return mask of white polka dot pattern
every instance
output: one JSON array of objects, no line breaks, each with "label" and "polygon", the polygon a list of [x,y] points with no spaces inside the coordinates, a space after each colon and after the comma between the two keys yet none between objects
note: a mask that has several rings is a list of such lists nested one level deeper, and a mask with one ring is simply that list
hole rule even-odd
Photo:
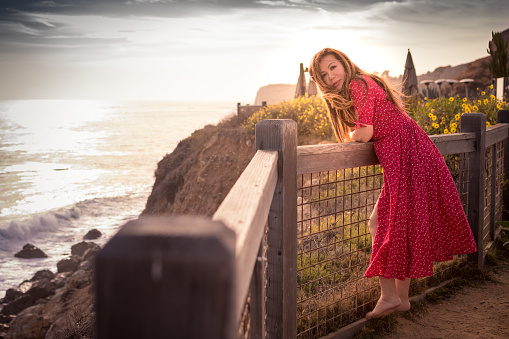
[{"label": "white polka dot pattern", "polygon": [[373,139],[375,151],[383,169],[384,184],[378,201],[377,230],[371,256],[370,265],[365,273],[366,277],[380,276],[399,279],[424,277],[433,275],[433,262],[451,260],[453,255],[473,253],[477,250],[473,236],[462,207],[459,195],[452,177],[442,156],[425,132],[407,115],[398,110],[391,101],[387,100],[385,91],[369,77],[364,77],[369,89],[366,97],[366,84],[360,80],[352,80],[350,84],[351,96],[358,114],[360,123],[373,125]]}]

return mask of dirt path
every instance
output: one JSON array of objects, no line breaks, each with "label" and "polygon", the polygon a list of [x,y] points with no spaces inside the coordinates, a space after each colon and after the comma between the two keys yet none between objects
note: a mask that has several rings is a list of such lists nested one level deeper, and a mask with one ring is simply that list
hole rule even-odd
[{"label": "dirt path", "polygon": [[458,338],[462,339],[479,338],[509,338],[509,260],[500,261],[498,266],[493,268],[491,275],[495,281],[491,281],[475,286],[466,286],[450,298],[437,303],[427,305],[424,311],[411,316],[405,316],[401,315],[396,317],[397,322],[391,334],[377,337],[386,339],[401,338],[436,338],[453,339]]}]

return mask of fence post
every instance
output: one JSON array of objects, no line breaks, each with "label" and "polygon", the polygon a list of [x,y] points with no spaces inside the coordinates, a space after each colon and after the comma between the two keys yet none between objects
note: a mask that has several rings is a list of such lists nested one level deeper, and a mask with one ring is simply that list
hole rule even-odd
[{"label": "fence post", "polygon": [[[504,153],[503,176],[503,180],[507,180],[509,177],[509,139],[507,138],[503,140]],[[502,220],[509,220],[509,187],[503,187],[503,209]],[[497,114],[497,123],[509,123],[509,110],[499,110]]]},{"label": "fence post", "polygon": [[468,260],[475,263],[481,268],[484,264],[484,254],[483,233],[484,211],[485,183],[485,158],[486,150],[485,146],[486,140],[486,115],[481,113],[469,113],[461,115],[461,132],[466,132],[475,133],[475,139],[476,151],[469,154],[468,196],[467,218],[473,233],[476,243],[478,251],[468,255]]},{"label": "fence post", "polygon": [[489,240],[491,241],[495,239],[496,219],[496,203],[497,171],[497,160],[498,144],[497,142],[492,145],[491,164],[491,188],[490,192],[491,196],[490,201],[490,230],[489,228],[490,235]]},{"label": "fence post", "polygon": [[95,269],[97,338],[234,338],[238,325],[233,311],[235,290],[234,280],[235,254],[235,233],[220,222],[196,217],[178,217],[164,218],[144,217],[127,223],[104,247],[97,256]]},{"label": "fence post", "polygon": [[287,119],[279,120],[263,120],[256,124],[256,149],[269,150],[278,150],[278,179],[268,218],[267,251],[267,288],[266,323],[267,338],[295,338],[297,334],[297,300],[297,209],[297,125],[293,120]]}]

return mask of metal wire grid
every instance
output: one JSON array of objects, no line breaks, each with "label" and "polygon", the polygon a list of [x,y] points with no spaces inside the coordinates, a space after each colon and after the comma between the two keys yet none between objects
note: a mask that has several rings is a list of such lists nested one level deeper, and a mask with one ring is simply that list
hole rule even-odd
[{"label": "metal wire grid", "polygon": [[[239,326],[237,332],[237,339],[246,339],[251,338],[251,298],[251,291],[249,291],[246,300],[243,311],[240,317],[240,321]],[[264,284],[263,288],[266,292],[267,284],[267,262],[268,264],[267,255],[268,248],[267,243],[267,236],[268,227],[266,223],[261,246],[261,257],[257,258],[257,260],[263,263],[264,278],[263,284]],[[266,305],[267,300],[266,293],[263,301],[263,305]],[[262,338],[266,338],[266,333],[262,334]],[[266,318],[264,321],[266,322]]]},{"label": "metal wire grid", "polygon": [[495,192],[496,193],[495,200],[495,223],[502,221],[503,205],[503,200],[502,196],[504,177],[503,168],[504,170],[504,143],[505,142],[501,141],[497,143],[496,151],[497,153],[496,157],[497,161],[496,172],[496,183]]},{"label": "metal wire grid", "polygon": [[486,245],[490,240],[490,232],[491,210],[491,205],[492,199],[491,195],[492,191],[492,174],[493,176],[492,160],[493,146],[489,146],[486,150],[485,157],[485,163],[484,167],[485,173],[484,196],[484,207],[483,230],[483,244]]},{"label": "metal wire grid", "polygon": [[[371,238],[367,225],[371,212],[378,198],[383,183],[382,170],[379,165],[301,175],[298,179],[298,267],[297,278],[298,338],[317,338],[349,324],[363,317],[375,304],[379,296],[377,279],[364,279],[363,274],[369,263],[371,247]],[[469,157],[466,153],[446,156],[445,159],[455,182],[465,211],[468,203],[468,183]],[[466,256],[457,256],[450,262],[435,263],[433,276],[416,280],[412,285],[411,294],[418,294],[427,288],[452,277],[457,267],[466,260]]]},{"label": "metal wire grid", "polygon": [[367,225],[370,214],[378,198],[383,181],[381,168],[377,165],[342,170],[305,174],[298,177],[298,204],[297,231],[298,235],[297,280],[298,338],[314,338],[327,334],[360,318],[373,307],[377,299],[378,288],[375,279],[364,279],[363,274],[369,263],[371,247],[371,238]]}]

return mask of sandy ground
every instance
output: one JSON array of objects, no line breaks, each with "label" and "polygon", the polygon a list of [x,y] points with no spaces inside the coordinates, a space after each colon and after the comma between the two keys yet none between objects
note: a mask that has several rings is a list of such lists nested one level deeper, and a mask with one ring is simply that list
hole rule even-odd
[{"label": "sandy ground", "polygon": [[412,317],[406,317],[402,315],[397,316],[396,330],[389,335],[379,336],[379,338],[437,338],[452,339],[459,338],[463,339],[478,338],[509,338],[509,259],[499,263],[497,267],[493,268],[492,276],[496,282],[487,282],[474,287],[468,286],[463,288],[450,298],[435,304],[428,304],[424,312]]}]

